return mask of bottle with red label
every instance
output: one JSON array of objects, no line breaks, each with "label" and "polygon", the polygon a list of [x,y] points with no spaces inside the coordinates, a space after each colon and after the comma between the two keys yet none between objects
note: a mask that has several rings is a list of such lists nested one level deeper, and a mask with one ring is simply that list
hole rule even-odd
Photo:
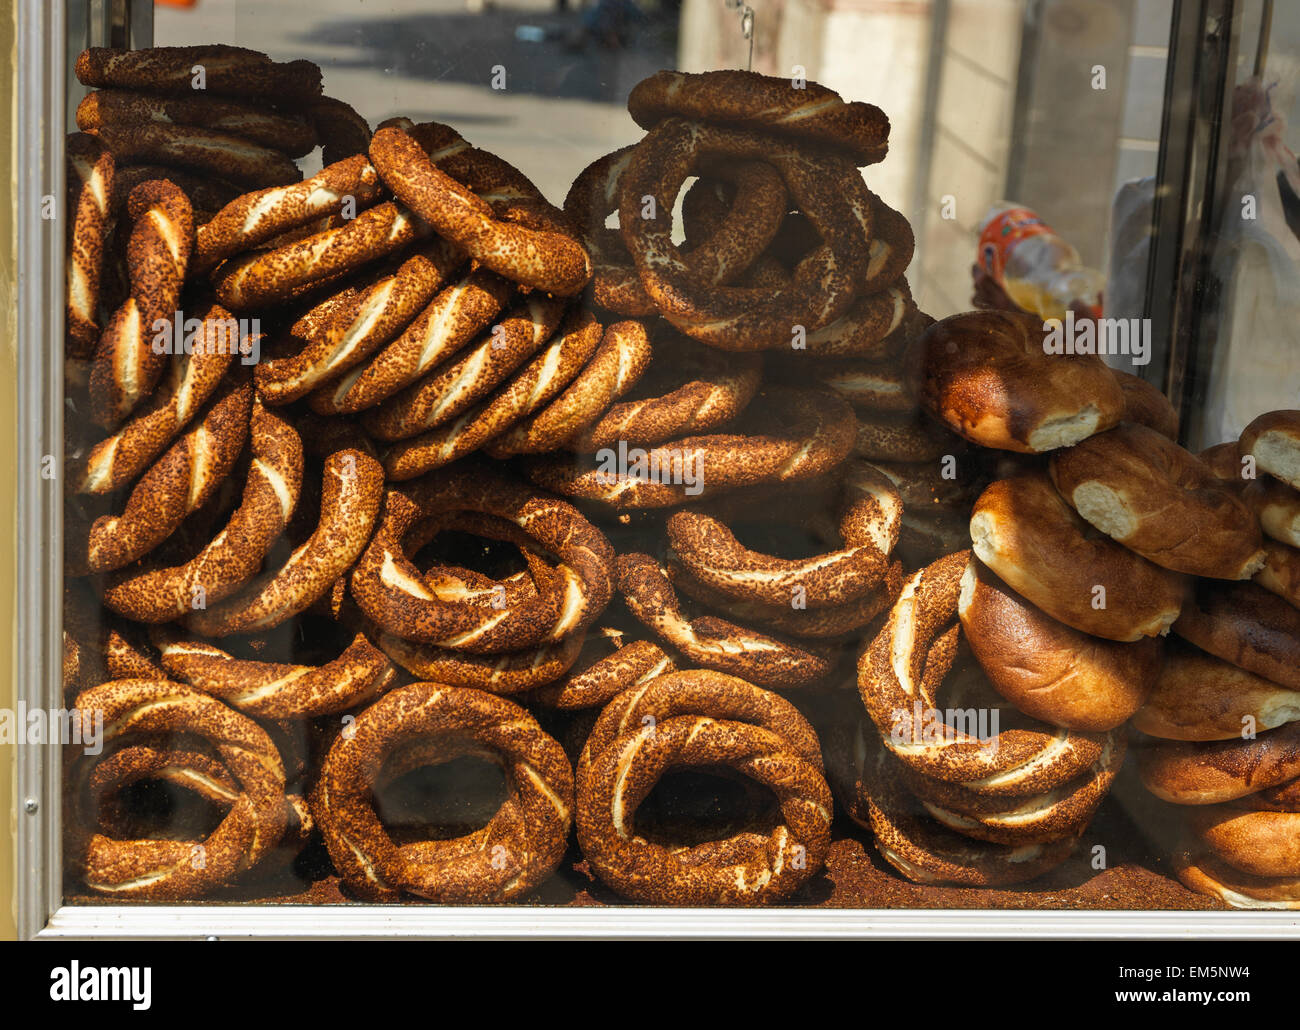
[{"label": "bottle with red label", "polygon": [[984,271],[998,283],[1014,304],[1044,318],[1063,319],[1068,308],[1083,309],[1092,317],[1101,317],[1101,296],[1105,279],[1102,272],[1084,266],[1077,250],[1058,235],[1031,209],[1001,201],[991,208],[981,227],[978,260]]}]

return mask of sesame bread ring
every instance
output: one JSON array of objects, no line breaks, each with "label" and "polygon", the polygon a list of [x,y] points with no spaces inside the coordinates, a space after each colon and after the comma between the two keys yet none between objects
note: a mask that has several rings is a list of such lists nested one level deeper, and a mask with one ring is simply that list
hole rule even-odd
[{"label": "sesame bread ring", "polygon": [[122,568],[153,550],[180,526],[184,518],[207,503],[232,470],[248,435],[252,390],[247,376],[228,379],[220,386],[191,430],[178,437],[133,487],[120,516],[104,515],[97,518],[83,537],[79,532],[69,538],[69,564],[96,572]]},{"label": "sesame bread ring", "polygon": [[[768,136],[675,119],[662,121],[636,146],[625,174],[619,213],[621,234],[646,291],[667,320],[692,337],[726,350],[751,350],[790,346],[799,329],[812,332],[847,313],[870,262],[869,241],[873,235],[871,197],[855,167],[830,153],[803,153]],[[709,287],[694,274],[672,238],[674,201],[684,181],[706,153],[765,160],[777,169],[792,200],[816,227],[825,241],[800,262],[787,288]],[[654,197],[654,218],[642,218],[643,197]]]},{"label": "sesame bread ring", "polygon": [[1177,442],[1180,418],[1172,404],[1161,390],[1136,375],[1112,368],[1111,372],[1118,381],[1124,396],[1124,420],[1151,428],[1173,442]]},{"label": "sesame bread ring", "polygon": [[243,349],[245,341],[229,338],[226,329],[231,328],[238,337],[238,325],[225,310],[213,304],[201,316],[202,339],[196,339],[193,351],[173,358],[165,378],[150,398],[114,433],[94,445],[86,456],[76,464],[72,477],[73,489],[79,493],[105,494],[123,488],[139,475],[193,418],[216,389],[225,374],[236,349]]},{"label": "sesame bread ring", "polygon": [[113,153],[120,163],[176,165],[194,172],[215,175],[221,179],[255,189],[296,182],[301,179],[301,173],[292,159],[280,151],[251,142],[238,135],[190,125],[158,122],[104,123],[91,130]]},{"label": "sesame bread ring", "polygon": [[559,330],[542,351],[480,404],[443,426],[394,444],[383,453],[384,466],[389,479],[404,480],[441,467],[473,452],[555,399],[580,372],[597,348],[602,336],[601,326],[587,310],[575,308],[569,312]]},{"label": "sesame bread ring", "polygon": [[[572,669],[552,683],[532,691],[527,700],[549,708],[564,710],[588,709],[605,705],[615,697],[646,684],[657,677],[676,671],[676,665],[668,654],[652,642],[643,640],[624,642],[621,634],[606,635],[597,633],[589,636]],[[612,643],[616,650],[612,653],[607,653]]]},{"label": "sesame bread ring", "polygon": [[606,328],[595,354],[579,374],[557,398],[539,412],[526,418],[487,445],[484,450],[493,458],[502,459],[518,454],[536,454],[567,447],[570,440],[588,427],[640,378],[651,358],[651,349],[644,325],[638,321],[626,320],[614,323]]},{"label": "sesame bread ring", "polygon": [[1133,716],[1132,726],[1145,733],[1162,739],[1198,741],[1239,739],[1246,730],[1268,730],[1300,719],[1300,691],[1286,689],[1270,681],[1175,640],[1168,646],[1164,664],[1147,704]]},{"label": "sesame bread ring", "polygon": [[87,779],[98,762],[91,755],[77,761],[69,778],[68,800],[80,817],[70,818],[70,857],[90,890],[117,897],[167,901],[202,896],[260,862],[284,835],[287,822],[284,764],[271,739],[254,721],[201,692],[175,682],[126,679],[102,684],[80,693],[75,704],[82,719],[103,717],[105,756],[111,756],[117,745],[144,734],[192,734],[213,744],[230,778],[239,786],[239,795],[215,830],[199,843],[161,839],[117,840],[98,833],[93,816],[86,809]]},{"label": "sesame bread ring", "polygon": [[[381,629],[405,639],[484,654],[517,651],[560,640],[587,627],[611,600],[613,552],[602,534],[566,502],[544,495],[484,467],[466,467],[429,476],[403,489],[388,489],[380,525],[351,577],[351,593],[359,606]],[[497,608],[443,601],[431,589],[405,555],[403,540],[418,521],[441,511],[489,513],[511,523],[560,560],[533,597]]]},{"label": "sesame bread ring", "polygon": [[1300,492],[1272,476],[1265,474],[1245,486],[1241,493],[1241,498],[1255,515],[1263,532],[1273,539],[1292,547],[1300,547]]},{"label": "sesame bread ring", "polygon": [[1300,410],[1278,410],[1260,415],[1247,426],[1239,440],[1241,454],[1254,456],[1258,468],[1274,476],[1300,491]]},{"label": "sesame bread ring", "polygon": [[1105,640],[1079,632],[1055,620],[1019,597],[977,560],[971,561],[962,577],[957,611],[970,649],[998,693],[1025,714],[1053,725],[1089,732],[1108,731],[1120,725],[1145,705],[1155,704],[1162,664],[1162,647],[1158,640],[1148,639],[1129,644]]},{"label": "sesame bread ring", "polygon": [[[589,775],[579,779],[576,817],[579,846],[596,875],[625,897],[652,904],[754,906],[779,901],[789,896],[821,868],[829,846],[832,797],[819,768],[795,753],[786,739],[763,728],[736,721],[687,715],[659,720],[629,730],[592,757]],[[639,837],[632,822],[637,808],[668,769],[703,765],[728,767],[761,784],[776,796],[783,822],[768,832],[744,831],[724,840],[687,847],[666,847]]]},{"label": "sesame bread ring", "polygon": [[525,464],[525,473],[539,485],[559,494],[607,503],[618,510],[669,507],[733,488],[768,483],[790,483],[821,476],[842,463],[852,446],[856,425],[849,405],[831,392],[816,389],[773,386],[763,390],[731,433],[689,437],[633,454],[621,444],[598,452],[593,463],[554,455],[532,459]]},{"label": "sesame bread ring", "polygon": [[[939,691],[952,670],[959,639],[958,605],[962,581],[972,556],[968,551],[948,555],[913,575],[904,585],[885,626],[858,660],[858,691],[888,750],[926,776],[961,784],[974,793],[999,796],[1041,793],[1074,778],[1100,759],[1104,743],[1102,735],[1039,725],[1005,728],[989,741],[937,717],[945,711],[938,703]],[[976,673],[975,669],[961,668],[959,680]]]},{"label": "sesame bread ring", "polygon": [[191,205],[179,188],[167,181],[150,180],[133,188],[127,205],[131,226],[127,247],[127,268],[131,293],[114,312],[99,338],[90,377],[91,413],[98,424],[110,428],[132,411],[151,392],[166,364],[166,357],[152,346],[160,319],[171,330],[190,256],[194,231]]},{"label": "sesame bread ring", "polygon": [[125,211],[131,190],[145,181],[154,180],[168,180],[179,188],[191,202],[196,229],[209,221],[228,204],[238,198],[245,191],[242,187],[227,182],[214,175],[191,173],[179,168],[155,164],[133,164],[116,167],[110,211],[118,218]]},{"label": "sesame bread ring", "polygon": [[1222,805],[1204,806],[1191,810],[1190,817],[1192,835],[1204,849],[1224,862],[1250,876],[1300,879],[1300,813],[1271,810],[1253,810],[1236,801]]},{"label": "sesame bread ring", "polygon": [[[563,750],[524,709],[505,699],[473,689],[416,683],[392,690],[357,716],[351,735],[339,734],[326,755],[310,802],[334,865],[351,889],[371,900],[394,900],[404,892],[440,902],[504,902],[524,895],[551,875],[563,855],[572,818],[573,773]],[[373,792],[388,757],[408,745],[421,748],[412,762],[435,764],[462,753],[466,742],[501,765],[509,796],[487,825],[463,837],[396,844],[376,814]]]},{"label": "sesame bread ring", "polygon": [[1144,786],[1157,797],[1176,804],[1205,805],[1229,801],[1278,786],[1300,776],[1300,722],[1290,722],[1252,738],[1206,742],[1162,741],[1139,749],[1139,773]]},{"label": "sesame bread ring", "polygon": [[143,123],[184,124],[236,135],[257,144],[280,151],[291,158],[300,158],[308,154],[317,144],[316,134],[311,125],[296,116],[278,113],[261,107],[205,95],[195,90],[191,96],[162,96],[117,89],[92,91],[79,103],[75,115],[78,127],[84,131],[90,131],[104,124],[130,125]]},{"label": "sesame bread ring", "polygon": [[846,151],[859,166],[883,161],[888,145],[889,121],[883,110],[864,102],[844,102],[837,92],[813,82],[796,83],[791,79],[730,70],[690,74],[662,70],[639,82],[628,96],[628,110],[639,126],[650,129],[667,117],[679,116],[761,130],[802,143]]},{"label": "sesame bread ring", "polygon": [[1300,550],[1272,540],[1265,540],[1264,547],[1266,556],[1264,565],[1254,578],[1254,582],[1287,601],[1295,608],[1300,609]]},{"label": "sesame bread ring", "polygon": [[1177,878],[1191,890],[1217,898],[1233,908],[1261,910],[1289,910],[1300,909],[1300,877],[1282,878],[1262,878],[1247,874],[1212,856],[1191,857],[1185,853],[1175,856]]},{"label": "sesame bread ring", "polygon": [[1300,612],[1275,595],[1252,583],[1219,584],[1202,582],[1197,584],[1172,630],[1202,650],[1292,690],[1300,690]]},{"label": "sesame bread ring", "polygon": [[612,405],[592,427],[575,439],[572,447],[587,454],[626,441],[629,446],[647,447],[721,427],[738,417],[758,390],[762,374],[762,356],[757,354],[721,354],[675,332],[655,335],[650,366],[637,388],[635,398]]},{"label": "sesame bread ring", "polygon": [[391,202],[385,202],[360,213],[352,221],[277,248],[240,255],[222,265],[213,277],[217,299],[233,310],[240,311],[274,305],[289,300],[304,287],[319,284],[392,253],[426,233],[424,225],[407,210]]},{"label": "sesame bread ring", "polygon": [[525,296],[479,339],[424,377],[369,411],[361,419],[362,427],[375,439],[388,442],[410,438],[447,423],[482,400],[539,350],[557,331],[564,313],[564,303],[555,298],[534,292]]},{"label": "sesame bread ring", "polygon": [[710,615],[689,619],[683,614],[666,569],[648,554],[630,553],[617,556],[618,587],[632,615],[667,644],[697,665],[738,676],[760,686],[785,689],[809,686],[828,676],[833,664],[827,655],[791,644]]},{"label": "sesame bread ring", "polygon": [[866,754],[860,782],[875,843],[883,858],[908,879],[921,884],[950,884],[979,887],[1005,886],[1034,879],[1066,860],[1076,845],[1077,838],[1068,835],[1050,842],[1011,845],[982,842],[956,832],[919,813],[916,800],[903,788],[902,777],[891,769],[886,749],[875,744]]},{"label": "sesame bread ring", "polygon": [[834,321],[806,335],[802,348],[818,357],[872,357],[886,353],[894,353],[905,347],[908,334],[914,332],[912,319],[917,313],[906,279],[877,291],[860,295],[846,313]]},{"label": "sesame bread ring", "polygon": [[1152,428],[1128,422],[1052,453],[1050,468],[1052,480],[1062,497],[1091,525],[1161,567],[1197,576],[1233,580],[1250,579],[1265,561],[1259,528],[1248,509],[1203,462]]},{"label": "sesame bread ring", "polygon": [[1186,583],[1183,577],[1155,565],[1095,530],[1067,505],[1044,472],[1028,472],[992,483],[977,499],[969,526],[973,547],[977,557],[1018,594],[1054,618],[1079,631],[1111,640],[1130,641],[1166,633],[1183,608]]},{"label": "sesame bread ring", "polygon": [[402,333],[362,365],[351,370],[331,384],[320,388],[309,397],[309,404],[317,414],[330,415],[355,413],[378,404],[420,378],[466,345],[492,322],[516,294],[516,285],[485,269],[475,268],[438,292]]},{"label": "sesame bread ring", "polygon": [[259,393],[268,404],[285,404],[299,399],[363,361],[391,340],[423,310],[461,265],[463,256],[444,240],[436,239],[418,248],[392,273],[323,312],[323,325],[298,324],[290,331],[307,339],[298,351],[290,356],[265,358],[257,366],[254,374]]},{"label": "sesame bread ring", "polygon": [[66,247],[67,308],[66,315],[66,353],[71,357],[90,358],[99,338],[98,311],[101,276],[109,227],[110,204],[114,191],[115,164],[112,153],[93,137],[80,132],[68,135],[66,146],[68,233]]},{"label": "sesame bread ring", "polygon": [[490,655],[480,655],[411,641],[386,633],[379,633],[376,638],[379,646],[392,660],[414,676],[453,686],[473,688],[496,694],[510,695],[534,690],[561,677],[579,660],[585,635],[579,631],[557,642],[543,645],[529,650]]},{"label": "sesame bread ring", "polygon": [[110,576],[102,594],[106,607],[137,622],[156,623],[177,619],[194,609],[196,603],[210,604],[230,596],[256,574],[275,540],[280,536],[298,504],[303,464],[302,442],[296,430],[255,401],[252,411],[249,434],[252,454],[240,502],[223,529],[190,560],[177,566],[150,564],[122,569]]},{"label": "sesame bread ring", "polygon": [[85,85],[100,87],[117,87],[186,96],[193,96],[198,68],[203,70],[203,88],[212,93],[279,101],[309,99],[321,93],[321,69],[310,61],[300,60],[284,63],[272,61],[266,54],[254,50],[223,44],[185,47],[153,47],[135,50],[107,48],[91,48],[82,52],[76,60],[75,71],[78,81]]},{"label": "sesame bread ring", "polygon": [[522,285],[562,296],[571,296],[579,292],[591,278],[591,262],[579,241],[559,231],[533,228],[498,220],[489,204],[433,164],[417,143],[398,128],[385,128],[376,133],[370,144],[370,157],[388,187],[445,238],[453,242],[486,267]]},{"label": "sesame bread ring", "polygon": [[227,204],[207,223],[196,232],[193,266],[195,273],[206,274],[227,258],[265,243],[287,231],[340,212],[350,196],[358,211],[367,208],[377,200],[380,190],[379,175],[363,156],[356,156],[327,166],[311,178],[285,186],[277,186],[244,194]]},{"label": "sesame bread ring", "polygon": [[838,359],[820,363],[815,374],[818,381],[838,393],[856,408],[865,408],[869,413],[914,414],[919,408],[908,379],[899,363],[893,361],[873,362],[850,359]]},{"label": "sesame bread ring", "polygon": [[1116,425],[1124,415],[1124,391],[1108,367],[1095,355],[1050,354],[1050,339],[1039,316],[1001,310],[982,310],[951,316],[928,329],[922,338],[920,395],[924,408],[955,432],[981,446],[1026,453],[1039,453],[1073,444]]},{"label": "sesame bread ring", "polygon": [[339,99],[322,96],[306,105],[303,112],[313,127],[322,147],[322,156],[325,163],[330,164],[358,155],[366,155],[372,134],[368,122],[350,105]]},{"label": "sesame bread ring", "polygon": [[343,450],[330,455],[324,466],[320,521],[309,539],[296,548],[280,568],[269,571],[238,594],[206,610],[192,611],[187,621],[189,628],[208,637],[262,631],[279,625],[310,607],[345,574],[365,549],[379,513],[383,489],[382,469],[374,459],[357,450]]},{"label": "sesame bread ring", "polygon": [[220,699],[248,715],[266,719],[302,719],[341,712],[377,697],[392,684],[396,671],[390,660],[359,632],[337,658],[319,666],[297,665],[238,659],[206,641],[184,637],[168,630],[154,629],[153,641],[159,649],[162,665],[175,678]]},{"label": "sesame bread ring", "polygon": [[856,414],[857,428],[853,450],[854,454],[869,461],[916,462],[934,462],[947,455],[957,454],[965,445],[958,438],[930,419],[913,415],[858,410]]}]

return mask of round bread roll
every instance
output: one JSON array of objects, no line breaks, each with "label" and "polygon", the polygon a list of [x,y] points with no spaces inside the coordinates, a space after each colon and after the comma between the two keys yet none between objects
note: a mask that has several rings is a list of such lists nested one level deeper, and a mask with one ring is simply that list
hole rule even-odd
[{"label": "round bread roll", "polygon": [[1300,813],[1253,809],[1239,801],[1221,805],[1207,806],[1194,810],[1191,815],[1191,830],[1198,842],[1223,861],[1247,874],[1262,877],[1300,878]]},{"label": "round bread roll", "polygon": [[1207,652],[1291,689],[1300,690],[1300,611],[1261,587],[1252,583],[1216,584],[1202,581],[1188,598],[1173,629],[1175,633]]},{"label": "round bread roll", "polygon": [[1248,481],[1243,478],[1243,466],[1239,445],[1235,440],[1209,447],[1200,452],[1197,456],[1210,470],[1222,484],[1237,491],[1243,490]]},{"label": "round bread roll", "polygon": [[1187,805],[1207,805],[1234,800],[1284,784],[1300,776],[1300,722],[1291,722],[1253,737],[1211,742],[1153,741],[1139,749],[1138,771],[1143,784],[1154,795],[1166,801]]},{"label": "round bread roll", "polygon": [[1254,582],[1282,598],[1294,607],[1300,608],[1300,550],[1272,540],[1265,540],[1264,544],[1266,556],[1264,565],[1254,577]]},{"label": "round bread roll", "polygon": [[1125,420],[1147,426],[1174,442],[1178,439],[1179,416],[1172,404],[1161,390],[1136,375],[1116,369],[1111,370],[1123,391],[1125,404],[1124,415]]},{"label": "round bread roll", "polygon": [[1263,878],[1244,873],[1214,856],[1191,857],[1184,855],[1177,859],[1177,876],[1184,885],[1196,892],[1218,898],[1233,908],[1264,910],[1289,910],[1300,909],[1300,877],[1286,878]]},{"label": "round bread roll", "polygon": [[1056,451],[1050,461],[1051,477],[1061,495],[1088,522],[1118,542],[1164,568],[1202,577],[1237,580],[1250,578],[1263,564],[1262,536],[1250,510],[1198,458],[1149,427],[1126,421],[1116,428],[1094,436],[1072,447]]},{"label": "round bread roll", "polygon": [[960,436],[983,446],[1026,453],[1038,453],[1071,445],[1117,424],[1124,415],[1125,393],[1108,367],[1095,355],[1048,354],[1042,319],[1022,312],[983,310],[954,315],[935,324],[924,333],[920,346],[920,399],[923,406]]},{"label": "round bread roll", "polygon": [[1296,489],[1300,489],[1300,410],[1279,410],[1263,414],[1249,424],[1240,437],[1241,453],[1255,456],[1258,468],[1280,479]]},{"label": "round bread roll", "polygon": [[1276,540],[1294,547],[1300,547],[1300,492],[1270,475],[1263,475],[1245,486],[1240,496],[1257,517],[1264,533]]},{"label": "round bread roll", "polygon": [[1174,639],[1168,644],[1164,663],[1148,701],[1133,718],[1132,726],[1152,736],[1170,740],[1201,741],[1240,739],[1247,729],[1263,731],[1300,719],[1300,693],[1286,688]]},{"label": "round bread roll", "polygon": [[993,685],[1005,699],[1026,714],[1058,726],[1087,731],[1104,731],[1119,726],[1143,705],[1155,682],[1161,665],[1161,642],[1152,638],[1129,644],[1100,639],[1065,626],[1016,595],[977,560],[971,561],[962,579],[957,611],[972,652]]},{"label": "round bread roll", "polygon": [[1079,631],[1117,641],[1134,641],[1166,632],[1179,614],[1187,585],[1184,577],[1157,566],[1096,531],[1066,504],[1045,473],[1028,473],[992,483],[976,501],[970,525],[972,545],[977,556],[1012,589],[1059,621]]}]

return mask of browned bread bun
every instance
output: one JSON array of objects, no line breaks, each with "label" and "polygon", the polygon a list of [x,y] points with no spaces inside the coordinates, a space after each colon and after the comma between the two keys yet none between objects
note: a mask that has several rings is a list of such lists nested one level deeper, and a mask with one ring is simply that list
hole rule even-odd
[{"label": "browned bread bun", "polygon": [[1105,364],[1095,355],[1048,354],[1044,348],[1044,330],[1041,318],[1018,312],[984,310],[953,315],[926,330],[920,345],[920,399],[924,407],[960,436],[986,447],[1029,453],[1042,452],[1070,445],[1117,424],[1124,415],[1125,400],[1122,388]]},{"label": "browned bread bun", "polygon": [[1054,619],[1014,593],[977,560],[971,561],[963,577],[957,611],[972,651],[997,691],[1022,712],[1060,727],[1099,732],[1119,726],[1143,705],[1160,670],[1161,643],[1152,638],[1129,644],[1100,639],[1073,629]]},{"label": "browned bread bun", "polygon": [[1241,494],[1243,500],[1257,517],[1264,533],[1276,540],[1294,547],[1300,547],[1300,492],[1266,473],[1246,485]]},{"label": "browned bread bun", "polygon": [[1172,404],[1161,390],[1136,375],[1117,369],[1111,369],[1124,394],[1124,419],[1149,427],[1169,439],[1176,441],[1178,437],[1179,416]]},{"label": "browned bread bun", "polygon": [[1223,485],[1239,490],[1243,488],[1248,481],[1243,478],[1243,468],[1240,448],[1235,440],[1208,447],[1197,455]]},{"label": "browned bread bun", "polygon": [[1263,878],[1244,873],[1213,856],[1198,857],[1180,856],[1176,861],[1178,879],[1190,889],[1217,898],[1234,908],[1243,909],[1293,910],[1300,909],[1300,877],[1286,878]]},{"label": "browned bread bun", "polygon": [[1300,550],[1272,540],[1265,540],[1266,562],[1254,578],[1254,582],[1284,599],[1294,607],[1300,608]]},{"label": "browned bread bun", "polygon": [[1250,738],[1207,742],[1161,741],[1149,743],[1138,750],[1140,779],[1149,791],[1163,800],[1186,805],[1207,805],[1233,800],[1283,784],[1300,776],[1300,722],[1292,722]]},{"label": "browned bread bun", "polygon": [[1191,815],[1192,834],[1202,846],[1224,862],[1246,874],[1262,877],[1300,878],[1300,813],[1253,809],[1248,801],[1196,808]]},{"label": "browned bread bun", "polygon": [[1169,642],[1163,666],[1147,704],[1133,717],[1132,725],[1146,734],[1166,739],[1199,741],[1240,739],[1247,729],[1263,731],[1300,719],[1300,693],[1286,688],[1174,639]]},{"label": "browned bread bun", "polygon": [[1184,577],[1158,567],[1097,531],[1075,513],[1056,491],[1046,473],[1027,473],[992,483],[976,501],[970,525],[972,545],[977,556],[1012,589],[1056,619],[1077,630],[1117,641],[1132,641],[1166,632],[1180,611],[1186,587]]},{"label": "browned bread bun", "polygon": [[1252,583],[1217,584],[1202,581],[1186,602],[1181,615],[1173,628],[1174,632],[1203,650],[1284,686],[1300,691],[1300,612],[1275,595]]},{"label": "browned bread bun", "polygon": [[1260,415],[1247,426],[1240,438],[1241,453],[1255,456],[1258,468],[1282,480],[1296,489],[1300,489],[1300,410],[1278,410]]},{"label": "browned bread bun", "polygon": [[1052,454],[1050,466],[1051,477],[1062,497],[1088,522],[1118,542],[1164,568],[1193,575],[1230,580],[1249,579],[1263,564],[1262,536],[1252,512],[1197,457],[1149,427],[1129,422]]}]

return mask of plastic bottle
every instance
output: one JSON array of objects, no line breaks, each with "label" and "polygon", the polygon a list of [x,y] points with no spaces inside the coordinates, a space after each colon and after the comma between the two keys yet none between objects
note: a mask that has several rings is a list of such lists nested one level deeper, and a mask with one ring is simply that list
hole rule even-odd
[{"label": "plastic bottle", "polygon": [[1094,317],[1102,316],[1100,298],[1106,279],[1102,272],[1084,266],[1077,250],[1058,235],[1032,210],[1004,201],[992,206],[981,225],[979,243],[979,263],[1018,307],[1046,318],[1063,319],[1067,308],[1085,306]]}]

